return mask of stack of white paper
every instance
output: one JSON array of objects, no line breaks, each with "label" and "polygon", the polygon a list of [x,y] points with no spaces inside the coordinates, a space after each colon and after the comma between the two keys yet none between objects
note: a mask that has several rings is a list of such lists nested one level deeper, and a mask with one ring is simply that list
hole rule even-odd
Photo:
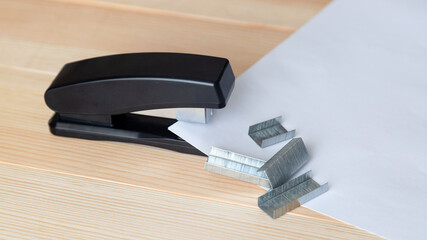
[{"label": "stack of white paper", "polygon": [[247,134],[250,125],[281,115],[284,117],[284,126],[289,129],[297,129],[297,135],[303,138],[312,157],[309,164],[301,172],[313,169],[314,178],[330,182],[330,191],[305,205],[315,210],[386,237],[396,239],[425,239],[427,235],[427,111],[427,1],[359,0],[337,0],[331,4],[316,17],[237,79],[235,90],[226,108],[219,111],[208,125],[179,122],[172,126],[171,130],[207,154],[211,146],[215,146],[266,160],[281,148],[285,143],[263,149],[259,148]]}]

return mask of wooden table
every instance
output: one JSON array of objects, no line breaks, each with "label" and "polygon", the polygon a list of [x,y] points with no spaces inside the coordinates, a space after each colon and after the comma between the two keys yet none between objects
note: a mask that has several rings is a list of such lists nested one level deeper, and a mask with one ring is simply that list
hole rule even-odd
[{"label": "wooden table", "polygon": [[185,52],[221,56],[230,59],[236,75],[239,75],[323,8],[330,0],[218,0],[214,1],[176,0],[0,0],[0,239],[379,239],[374,235],[302,207],[274,221],[256,206],[257,197],[265,192],[256,186],[203,171],[204,158],[135,144],[90,141],[53,136],[49,133],[47,122],[53,112],[44,105],[43,94],[62,65],[71,61],[94,56],[128,52],[161,51]]}]

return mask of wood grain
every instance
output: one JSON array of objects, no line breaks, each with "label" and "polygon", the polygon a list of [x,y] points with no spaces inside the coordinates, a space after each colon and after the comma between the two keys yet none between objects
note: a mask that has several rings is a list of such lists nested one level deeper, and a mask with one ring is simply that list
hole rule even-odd
[{"label": "wood grain", "polygon": [[[248,68],[264,55],[292,33],[293,29],[288,29],[251,23],[246,23],[190,16],[177,13],[154,10],[118,4],[112,4],[94,1],[37,1],[31,0],[23,1],[5,0],[0,2],[1,13],[0,17],[1,47],[0,63],[53,72],[57,72],[64,63],[93,56],[127,52],[163,51],[170,52],[184,52],[226,57],[230,59],[234,71],[238,75]],[[22,49],[18,54],[14,49]]]},{"label": "wood grain", "polygon": [[10,238],[33,239],[36,234],[38,239],[285,239],[361,239],[375,239],[372,235],[365,233],[354,234],[355,228],[334,222],[287,215],[277,220],[272,219],[256,208],[190,197],[138,186],[130,185],[78,176],[63,174],[15,165],[0,163],[0,213],[7,215],[0,223],[0,234]]},{"label": "wood grain", "polygon": [[[182,6],[173,1],[119,0],[54,0],[50,1],[34,0],[2,0],[0,4],[0,218],[0,238],[13,239],[197,239],[228,239],[378,239],[378,237],[303,207],[298,208],[275,222],[256,207],[256,198],[265,191],[256,186],[203,171],[204,158],[136,144],[84,140],[52,136],[46,122],[53,113],[44,105],[43,94],[57,72],[64,63],[88,57],[125,52],[148,51],[176,51],[223,56],[229,58],[237,75],[241,73],[293,32],[295,26],[307,20],[328,1],[321,0],[247,1],[236,0],[201,3],[195,0],[192,9],[183,7],[191,0],[181,0]],[[235,13],[217,12],[219,5],[231,10],[234,3],[240,7]],[[276,12],[271,8],[290,9],[296,13],[281,17],[281,9]],[[270,12],[267,19],[261,12]]]},{"label": "wood grain", "polygon": [[181,1],[171,0],[102,0],[108,2],[119,3],[150,8],[173,11],[196,15],[247,22],[251,22],[269,25],[273,25],[294,28],[300,27],[323,8],[331,0],[265,0],[261,1],[257,0],[207,0],[203,1],[185,0]]}]

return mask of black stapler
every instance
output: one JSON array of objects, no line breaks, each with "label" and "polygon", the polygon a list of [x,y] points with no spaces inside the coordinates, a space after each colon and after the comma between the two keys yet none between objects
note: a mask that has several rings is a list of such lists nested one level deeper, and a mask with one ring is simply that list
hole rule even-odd
[{"label": "black stapler", "polygon": [[[169,126],[175,123],[176,119],[157,117],[137,114],[133,112],[153,109],[170,108],[184,108],[183,115],[191,115],[190,119],[197,115],[207,118],[210,113],[207,109],[224,108],[233,90],[235,78],[228,59],[200,55],[173,53],[134,53],[100,57],[83,60],[66,64],[59,73],[45,93],[45,100],[48,107],[56,112],[49,121],[50,131],[56,135],[94,140],[107,140],[137,143],[164,148],[180,152],[201,155],[205,155],[179,137],[168,130]],[[204,109],[198,112],[184,112],[188,108]]]}]

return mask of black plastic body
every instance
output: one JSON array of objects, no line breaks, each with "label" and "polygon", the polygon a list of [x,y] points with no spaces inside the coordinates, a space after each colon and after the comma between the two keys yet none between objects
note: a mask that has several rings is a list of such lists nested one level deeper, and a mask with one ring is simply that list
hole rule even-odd
[{"label": "black plastic body", "polygon": [[228,59],[199,55],[172,53],[132,53],[94,58],[66,64],[59,73],[45,93],[46,104],[56,113],[49,122],[51,132],[56,135],[96,140],[108,140],[138,143],[160,147],[180,152],[205,155],[168,130],[169,126],[177,121],[170,119],[137,115],[130,112],[152,109],[184,107],[199,108],[221,108],[225,106],[234,86],[234,76]]}]

